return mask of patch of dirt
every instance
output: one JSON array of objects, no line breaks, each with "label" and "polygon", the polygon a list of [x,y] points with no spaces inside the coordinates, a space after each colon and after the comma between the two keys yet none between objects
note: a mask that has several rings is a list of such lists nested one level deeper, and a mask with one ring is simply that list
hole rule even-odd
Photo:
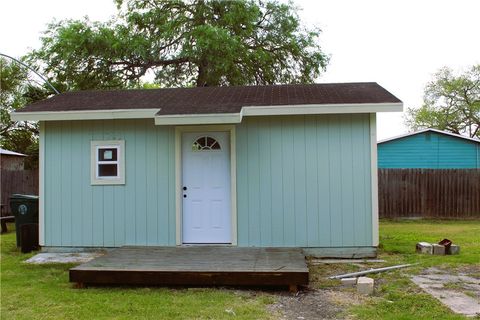
[{"label": "patch of dirt", "polygon": [[363,303],[363,297],[360,296],[353,292],[347,292],[328,289],[308,289],[294,294],[285,293],[277,295],[277,302],[269,307],[271,311],[281,315],[280,319],[296,320],[325,319],[345,319],[349,317],[344,312],[347,306]]},{"label": "patch of dirt", "polygon": [[309,287],[295,294],[285,292],[281,292],[275,294],[276,303],[268,306],[272,313],[280,315],[280,319],[296,320],[325,319],[349,319],[350,317],[347,313],[347,309],[353,305],[365,303],[369,298],[356,293],[355,288],[342,287],[339,280],[330,280],[326,277],[336,274],[355,271],[364,266],[354,265],[350,263],[318,264],[312,263],[311,258],[307,260],[310,272]]}]

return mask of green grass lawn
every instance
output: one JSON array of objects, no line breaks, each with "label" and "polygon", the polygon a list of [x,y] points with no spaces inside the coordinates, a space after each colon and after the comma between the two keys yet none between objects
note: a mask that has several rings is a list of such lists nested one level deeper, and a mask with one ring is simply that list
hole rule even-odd
[{"label": "green grass lawn", "polygon": [[[480,264],[480,221],[463,221],[441,220],[437,221],[427,220],[413,220],[391,221],[387,220],[380,223],[380,252],[383,258],[392,261],[396,261],[408,263],[420,263],[421,267],[431,266],[440,264],[452,267],[465,264]],[[415,243],[422,241],[436,243],[445,238],[449,239],[461,246],[461,254],[448,256],[439,256],[419,255],[415,253]]]},{"label": "green grass lawn", "polygon": [[72,284],[68,282],[68,269],[74,265],[59,264],[39,265],[29,265],[22,262],[34,254],[21,254],[15,246],[15,232],[10,232],[1,236],[1,300],[0,319],[7,319],[232,319],[267,319],[271,317],[266,309],[266,305],[273,302],[273,296],[259,293],[254,295],[248,292],[217,289],[179,289],[157,288],[112,287],[89,287],[85,289],[74,289]]},{"label": "green grass lawn", "polygon": [[[454,272],[462,268],[476,269],[480,271],[480,221],[380,221],[380,258],[387,260],[386,265],[391,265],[407,263],[419,263],[414,267],[386,273],[371,275],[379,284],[374,296],[365,304],[353,307],[350,311],[361,319],[465,319],[465,317],[455,314],[435,299],[421,290],[409,280],[410,276],[432,266]],[[459,255],[443,256],[420,255],[415,253],[415,243],[422,241],[436,243],[446,237],[462,247]],[[480,277],[480,273],[474,276]]]},{"label": "green grass lawn", "polygon": [[[260,292],[228,290],[220,289],[184,289],[117,287],[89,287],[85,289],[75,289],[68,281],[68,269],[74,265],[27,265],[22,262],[34,254],[21,254],[15,246],[15,233],[1,234],[1,307],[1,319],[165,319],[267,319],[275,317],[267,311],[266,306],[276,300],[274,295]],[[380,258],[385,259],[387,263],[370,265],[370,267],[408,263],[419,263],[415,267],[374,275],[377,285],[375,294],[360,305],[353,306],[344,311],[346,316],[362,319],[464,319],[454,314],[435,299],[424,293],[409,280],[410,276],[430,266],[449,269],[452,273],[463,267],[480,266],[480,221],[380,221]],[[419,255],[415,253],[415,244],[420,241],[437,242],[447,237],[461,246],[461,254],[456,256],[437,256]],[[360,267],[352,265],[333,265],[316,267],[317,273],[313,275],[312,286],[320,288],[331,288],[338,289],[338,281],[325,281],[325,276],[350,271],[357,271]]]}]

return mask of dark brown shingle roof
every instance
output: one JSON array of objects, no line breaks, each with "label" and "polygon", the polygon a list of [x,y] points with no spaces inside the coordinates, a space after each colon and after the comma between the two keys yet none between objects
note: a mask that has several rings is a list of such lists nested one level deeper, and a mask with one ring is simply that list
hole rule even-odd
[{"label": "dark brown shingle roof", "polygon": [[400,100],[376,83],[333,83],[329,84],[306,84],[284,85],[253,86],[211,87],[178,88],[130,90],[88,91],[67,92],[30,105],[17,112],[67,111],[94,110],[132,109],[159,109],[158,115],[188,114],[229,113],[238,113],[243,106],[265,106],[319,104],[365,104],[388,103],[400,103]]}]

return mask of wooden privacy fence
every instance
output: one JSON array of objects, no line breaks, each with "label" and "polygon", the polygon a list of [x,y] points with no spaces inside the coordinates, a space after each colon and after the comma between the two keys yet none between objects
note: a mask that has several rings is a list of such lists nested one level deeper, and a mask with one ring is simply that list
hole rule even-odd
[{"label": "wooden privacy fence", "polygon": [[38,170],[9,170],[1,169],[0,174],[1,197],[0,199],[3,206],[2,214],[4,215],[10,211],[9,199],[11,195],[16,193],[25,194],[29,194],[38,195],[38,189],[39,181]]},{"label": "wooden privacy fence", "polygon": [[379,217],[384,218],[415,217],[442,218],[480,218],[480,169],[378,169],[379,204]]}]

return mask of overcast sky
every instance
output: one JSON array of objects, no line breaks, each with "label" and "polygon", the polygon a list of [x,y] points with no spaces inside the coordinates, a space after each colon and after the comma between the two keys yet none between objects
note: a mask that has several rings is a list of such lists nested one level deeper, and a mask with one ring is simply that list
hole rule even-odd
[{"label": "overcast sky", "polygon": [[[447,66],[461,70],[480,62],[480,26],[479,22],[480,0],[402,0],[396,1],[374,0],[293,0],[294,4],[303,9],[299,14],[307,26],[319,26],[323,31],[320,41],[324,51],[332,57],[327,70],[318,82],[339,82],[376,81],[402,100],[405,108],[420,106],[422,102],[423,88],[437,70],[443,66]],[[39,48],[39,35],[53,19],[80,18],[87,15],[93,20],[106,20],[117,11],[112,0],[90,0],[74,1],[56,0],[26,1],[18,0],[12,1],[2,0],[0,7],[0,52],[18,57],[26,53],[29,48]],[[378,138],[382,139],[407,132],[401,113],[384,113],[379,115],[378,126]]]}]

